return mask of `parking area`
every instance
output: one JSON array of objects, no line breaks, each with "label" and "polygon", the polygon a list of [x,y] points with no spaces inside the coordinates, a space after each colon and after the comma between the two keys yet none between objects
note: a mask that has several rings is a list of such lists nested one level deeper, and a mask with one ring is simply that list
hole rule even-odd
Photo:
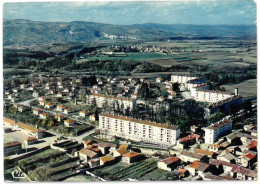
[{"label": "parking area", "polygon": [[[30,136],[34,136],[33,135],[28,133],[27,131],[23,130],[20,129],[16,130],[13,128],[6,125],[3,126],[6,128],[12,128],[12,132],[4,133],[4,143],[15,141],[18,141],[24,144],[24,140]],[[54,136],[43,138],[38,140],[38,143],[33,144],[31,145],[25,146],[28,148],[39,148],[52,144],[56,140],[58,136],[52,135]]]}]

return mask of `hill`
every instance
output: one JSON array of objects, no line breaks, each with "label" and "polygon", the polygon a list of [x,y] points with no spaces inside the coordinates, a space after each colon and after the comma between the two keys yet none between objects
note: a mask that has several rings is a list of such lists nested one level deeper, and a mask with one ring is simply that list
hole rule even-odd
[{"label": "hill", "polygon": [[47,44],[58,43],[65,43],[76,42],[87,43],[99,40],[131,40],[154,41],[170,39],[218,39],[224,37],[247,37],[255,39],[256,35],[256,25],[241,25],[235,26],[219,25],[215,26],[211,25],[188,25],[178,24],[174,25],[158,24],[146,24],[124,25],[117,25],[88,22],[79,21],[69,22],[47,22],[33,21],[21,19],[16,19],[14,20],[3,20],[3,33],[4,47],[13,46],[30,46]]}]

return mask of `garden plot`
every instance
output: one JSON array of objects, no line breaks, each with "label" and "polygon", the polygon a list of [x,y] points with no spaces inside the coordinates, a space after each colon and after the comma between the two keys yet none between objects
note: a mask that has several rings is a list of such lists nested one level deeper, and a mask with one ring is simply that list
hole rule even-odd
[{"label": "garden plot", "polygon": [[121,163],[117,163],[117,164],[100,169],[96,169],[93,173],[105,179],[110,180],[125,180],[129,178],[136,179],[138,180],[138,178],[142,177],[151,172],[157,168],[157,161],[154,159],[149,159],[137,162],[136,162],[130,165],[125,165]]},{"label": "garden plot", "polygon": [[54,181],[69,175],[74,174],[76,169],[79,165],[78,160],[78,158],[70,158],[68,157],[61,160],[54,160],[56,161],[51,164],[48,164],[38,168],[34,170],[29,171],[28,175],[32,178],[38,181]]}]

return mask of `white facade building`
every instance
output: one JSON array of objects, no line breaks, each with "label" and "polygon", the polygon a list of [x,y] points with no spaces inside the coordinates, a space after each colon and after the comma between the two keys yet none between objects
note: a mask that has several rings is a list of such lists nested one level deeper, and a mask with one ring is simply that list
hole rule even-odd
[{"label": "white facade building", "polygon": [[180,131],[177,127],[164,124],[163,124],[130,118],[122,116],[117,116],[109,114],[101,114],[99,117],[99,126],[100,130],[105,131],[110,134],[122,137],[129,139],[138,141],[142,141],[156,144],[167,145],[175,145],[180,135]]},{"label": "white facade building", "polygon": [[235,95],[229,93],[220,91],[206,90],[202,89],[199,89],[192,91],[191,95],[195,98],[196,101],[212,103],[216,103],[216,102],[225,100],[226,99],[230,98]]},{"label": "white facade building", "polygon": [[222,120],[215,123],[205,128],[205,143],[212,144],[218,140],[221,136],[226,134],[232,131],[232,121],[228,118],[224,119],[222,119]]},{"label": "white facade building", "polygon": [[171,82],[176,83],[184,84],[188,82],[190,80],[197,79],[197,77],[196,76],[192,76],[180,75],[171,75]]},{"label": "white facade building", "polygon": [[100,108],[102,108],[104,103],[107,103],[108,105],[108,106],[112,107],[113,103],[117,103],[119,105],[119,109],[123,104],[124,109],[130,108],[130,110],[134,109],[135,105],[136,105],[136,101],[135,99],[131,99],[122,97],[116,97],[107,95],[97,94],[92,94],[90,95],[86,95],[86,104],[90,105],[95,101],[97,106]]}]

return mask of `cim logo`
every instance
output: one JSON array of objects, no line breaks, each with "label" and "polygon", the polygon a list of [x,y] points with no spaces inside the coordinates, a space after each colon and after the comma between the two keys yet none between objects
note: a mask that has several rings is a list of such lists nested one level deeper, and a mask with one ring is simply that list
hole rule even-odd
[{"label": "cim logo", "polygon": [[13,178],[25,178],[25,174],[22,172],[18,170],[14,170],[12,173]]}]

